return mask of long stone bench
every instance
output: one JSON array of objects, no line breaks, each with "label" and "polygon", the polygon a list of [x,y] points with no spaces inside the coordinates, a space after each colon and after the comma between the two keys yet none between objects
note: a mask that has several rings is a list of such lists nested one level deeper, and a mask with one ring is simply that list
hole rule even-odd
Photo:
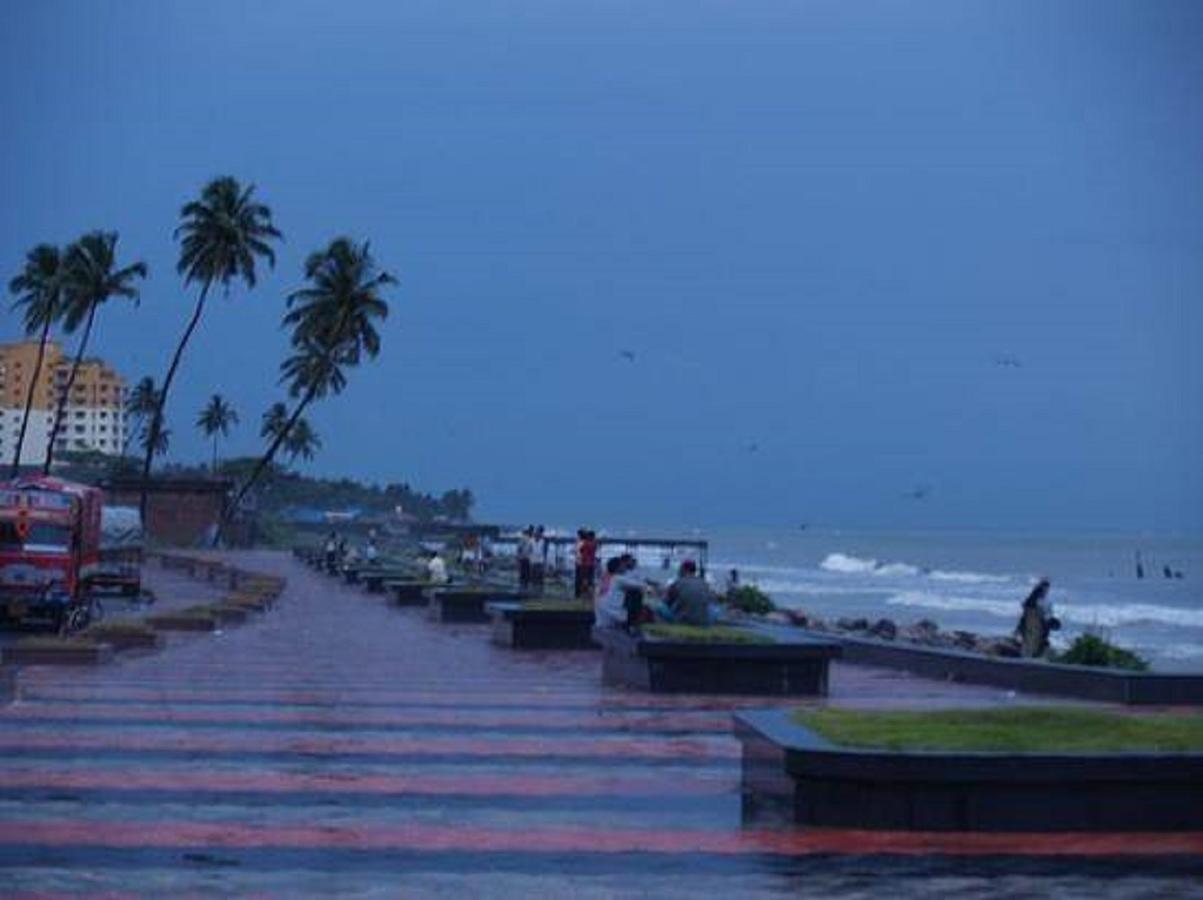
[{"label": "long stone bench", "polygon": [[592,634],[603,649],[603,680],[608,683],[657,692],[775,695],[827,695],[829,662],[840,656],[841,648],[836,641],[805,638],[779,640],[769,643],[712,643],[665,640],[613,628],[596,628]]},{"label": "long stone bench", "polygon": [[735,716],[735,732],[742,745],[743,814],[746,822],[785,819],[811,827],[931,831],[1166,831],[1203,829],[1203,753],[1163,753],[1139,752],[1084,754],[900,751],[849,748],[836,745],[791,720],[787,710],[744,712]]},{"label": "long stone bench", "polygon": [[597,649],[598,645],[593,638],[594,612],[590,604],[571,603],[567,601],[561,604],[510,602],[493,602],[485,605],[492,621],[492,638],[495,643],[516,649]]}]

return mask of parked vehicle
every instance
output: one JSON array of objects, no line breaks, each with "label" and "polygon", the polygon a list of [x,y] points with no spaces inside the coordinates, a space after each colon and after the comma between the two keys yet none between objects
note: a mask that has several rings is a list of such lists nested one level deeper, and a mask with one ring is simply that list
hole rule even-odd
[{"label": "parked vehicle", "polygon": [[0,618],[27,624],[46,624],[61,630],[72,620],[79,623],[81,610],[90,618],[93,612],[89,581],[99,568],[102,492],[97,488],[40,475],[0,481]]},{"label": "parked vehicle", "polygon": [[102,510],[99,561],[96,571],[89,577],[88,582],[94,590],[116,591],[127,597],[138,597],[142,592],[141,577],[144,548],[144,533],[139,511],[136,507],[114,506],[104,506]]}]

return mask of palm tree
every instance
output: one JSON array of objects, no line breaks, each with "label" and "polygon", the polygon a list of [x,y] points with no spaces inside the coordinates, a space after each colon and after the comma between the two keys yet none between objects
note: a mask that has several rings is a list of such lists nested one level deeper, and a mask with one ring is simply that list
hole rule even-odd
[{"label": "palm tree", "polygon": [[230,509],[238,509],[244,497],[273,459],[307,407],[314,399],[341,392],[346,384],[345,368],[357,366],[364,355],[374,358],[380,350],[380,337],[374,323],[387,317],[389,304],[381,297],[382,288],[398,283],[391,274],[378,270],[367,242],[358,244],[343,236],[331,242],[328,247],[309,256],[305,265],[305,276],[309,286],[290,293],[284,323],[293,327],[292,341],[294,353],[281,364],[282,381],[286,382],[291,396],[300,399],[282,430],[277,433],[250,477],[243,485]]},{"label": "palm tree", "polygon": [[297,420],[285,438],[283,446],[290,464],[294,464],[298,457],[306,461],[312,460],[316,451],[321,448],[322,442],[318,433],[312,427],[306,418],[302,417]]},{"label": "palm tree", "polygon": [[285,430],[289,417],[286,405],[281,402],[276,402],[263,414],[261,421],[260,436],[269,440],[273,440]]},{"label": "palm tree", "polygon": [[139,437],[139,442],[144,450],[150,449],[154,456],[162,456],[168,452],[171,432],[170,428],[161,428],[153,437],[149,424],[140,430]]},{"label": "palm tree", "polygon": [[84,329],[66,383],[59,397],[43,466],[43,474],[49,474],[57,436],[79,367],[84,357],[98,308],[115,296],[137,301],[140,295],[134,279],[145,279],[148,271],[146,264],[140,261],[125,267],[118,267],[116,259],[117,232],[94,231],[84,235],[67,249],[64,259],[64,305],[63,328],[66,333],[73,334],[82,322]]},{"label": "palm tree", "polygon": [[282,238],[280,232],[273,226],[270,208],[253,200],[254,185],[243,186],[234,177],[224,176],[209,182],[204,188],[199,199],[185,204],[181,211],[181,222],[174,234],[182,246],[176,270],[184,277],[185,286],[196,283],[202,287],[191,318],[177,346],[164,379],[151,425],[151,436],[144,456],[140,507],[145,520],[147,497],[147,484],[153,459],[154,434],[161,428],[167,398],[184,350],[200,319],[210,290],[218,282],[228,292],[232,281],[241,280],[249,290],[256,285],[256,267],[259,259],[266,259],[270,267],[274,266],[275,254],[268,241]]},{"label": "palm tree", "polygon": [[217,456],[218,436],[227,437],[230,428],[238,423],[239,418],[236,412],[220,394],[214,394],[207,405],[202,409],[198,417],[197,424],[207,437],[211,437],[213,442],[212,472],[217,473]]},{"label": "palm tree", "polygon": [[124,458],[131,439],[134,434],[148,419],[156,410],[158,403],[157,391],[153,377],[145,375],[135,386],[129,394],[126,400],[125,410],[127,419],[122,454]]},{"label": "palm tree", "polygon": [[40,330],[39,346],[35,364],[27,390],[23,414],[12,461],[11,477],[15,478],[19,473],[21,455],[36,389],[40,380],[46,345],[51,327],[62,315],[61,301],[64,276],[63,260],[59,248],[49,244],[39,244],[29,251],[22,272],[9,282],[9,291],[16,296],[13,309],[24,307],[24,326],[27,337]]}]

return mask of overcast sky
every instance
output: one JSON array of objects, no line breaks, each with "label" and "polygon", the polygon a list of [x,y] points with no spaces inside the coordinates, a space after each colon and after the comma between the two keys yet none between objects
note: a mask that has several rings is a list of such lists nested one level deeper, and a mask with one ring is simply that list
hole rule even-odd
[{"label": "overcast sky", "polygon": [[[90,227],[119,229],[122,253],[152,267],[139,310],[104,310],[94,345],[130,378],[162,373],[196,296],[174,276],[176,212],[208,178],[225,173],[256,183],[286,237],[277,268],[250,295],[240,288],[212,304],[189,349],[169,411],[176,458],[205,459],[208,447],[191,424],[208,394],[223,392],[243,415],[230,452],[254,453],[259,413],[280,396],[275,373],[286,343],[277,323],[305,255],[339,233],[369,239],[380,261],[399,276],[380,360],[352,374],[348,392],[312,411],[326,445],[311,470],[440,489],[471,485],[486,518],[689,525],[810,523],[881,528],[1203,530],[1203,4],[1191,0],[948,2],[445,2],[52,2],[0,3],[0,266],[7,280],[34,242],[67,242]],[[0,340],[20,331],[6,305]]]}]

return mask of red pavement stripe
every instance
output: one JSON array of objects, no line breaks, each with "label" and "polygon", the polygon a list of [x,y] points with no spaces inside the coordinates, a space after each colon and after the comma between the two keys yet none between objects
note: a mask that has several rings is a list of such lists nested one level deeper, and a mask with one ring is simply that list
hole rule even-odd
[{"label": "red pavement stripe", "polygon": [[529,683],[514,691],[487,693],[460,692],[452,680],[438,692],[387,691],[360,691],[351,686],[331,691],[297,691],[260,686],[238,690],[206,687],[187,689],[176,686],[159,689],[129,689],[117,685],[99,684],[94,688],[63,687],[55,686],[20,690],[21,702],[34,702],[40,699],[97,702],[124,700],[153,703],[220,702],[252,701],[270,705],[285,703],[339,705],[345,703],[372,701],[400,706],[411,704],[458,706],[476,704],[524,707],[578,705],[596,709],[635,707],[640,708],[703,708],[726,709],[761,708],[772,704],[770,699],[704,697],[689,695],[667,697],[643,694],[557,693],[532,689]]},{"label": "red pavement stripe", "polygon": [[542,757],[546,758],[603,757],[623,759],[739,759],[739,747],[734,741],[716,738],[692,738],[654,739],[597,737],[581,738],[556,736],[552,739],[505,738],[433,738],[367,737],[359,735],[290,735],[282,732],[201,734],[174,732],[106,732],[0,734],[0,751],[68,750],[77,751],[97,750],[135,752],[171,750],[200,753],[213,752],[289,752],[316,755],[357,754],[500,756]]},{"label": "red pavement stripe", "polygon": [[720,832],[683,829],[593,829],[574,827],[510,830],[481,827],[464,828],[419,824],[397,827],[273,826],[220,823],[161,822],[150,824],[112,822],[98,828],[95,822],[50,821],[0,822],[0,844],[15,846],[62,846],[128,848],[278,848],[433,851],[609,854],[616,853],[705,853],[728,856],[754,854],[798,856],[828,854],[931,856],[1025,855],[1039,857],[1101,857],[1195,855],[1203,853],[1203,833],[1153,834],[1035,834],[882,832],[829,830]]},{"label": "red pavement stripe", "polygon": [[60,790],[111,790],[302,793],[391,794],[470,796],[522,795],[527,796],[686,796],[730,794],[738,790],[738,780],[731,777],[658,778],[609,776],[523,775],[518,773],[501,775],[319,775],[273,772],[250,773],[113,771],[109,770],[72,771],[0,770],[0,789],[41,788]]},{"label": "red pavement stripe", "polygon": [[76,722],[80,720],[116,720],[125,723],[221,724],[258,723],[359,727],[391,727],[461,725],[479,728],[504,728],[517,726],[571,728],[585,730],[680,731],[726,733],[731,731],[731,719],[728,713],[654,712],[635,717],[633,713],[605,714],[597,712],[568,713],[507,710],[496,712],[477,710],[438,710],[398,713],[380,709],[357,709],[335,712],[228,707],[217,709],[146,707],[96,704],[84,706],[23,706],[15,708],[3,717],[5,721],[16,723]]}]

